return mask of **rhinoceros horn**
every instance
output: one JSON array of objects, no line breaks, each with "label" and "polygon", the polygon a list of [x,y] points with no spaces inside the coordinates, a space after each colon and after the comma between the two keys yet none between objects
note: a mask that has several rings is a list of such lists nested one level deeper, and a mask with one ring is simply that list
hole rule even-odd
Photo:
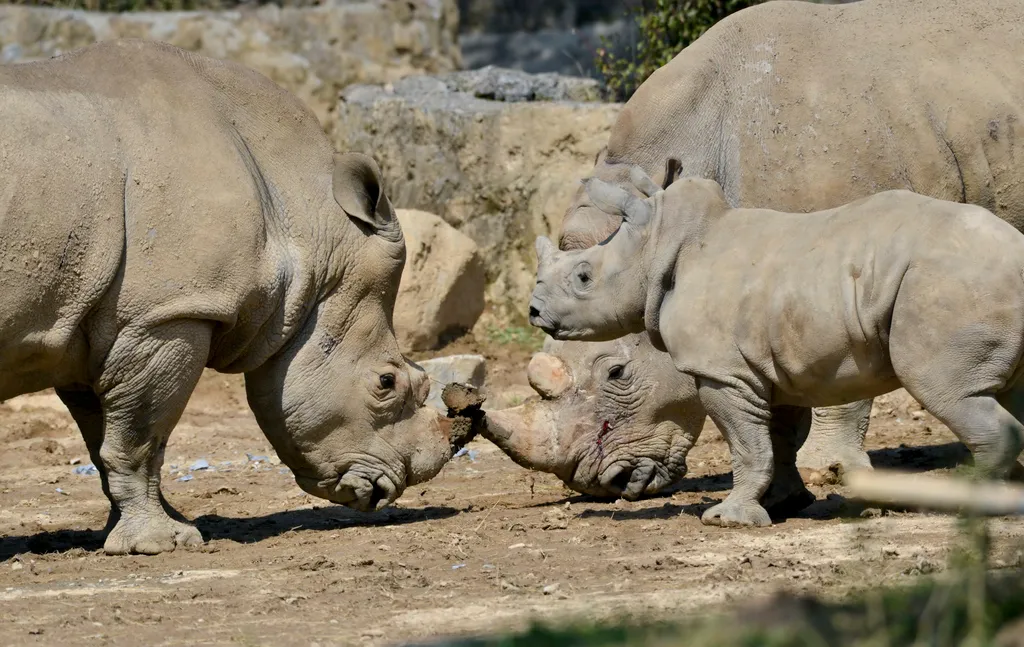
[{"label": "rhinoceros horn", "polygon": [[653,215],[653,208],[649,203],[634,196],[620,188],[595,178],[587,178],[582,181],[586,192],[597,208],[608,214],[621,216],[625,221],[640,227],[646,225]]},{"label": "rhinoceros horn", "polygon": [[555,399],[562,395],[572,384],[573,377],[569,368],[559,357],[543,352],[534,353],[528,366],[527,374],[529,382],[533,389],[545,399]]}]

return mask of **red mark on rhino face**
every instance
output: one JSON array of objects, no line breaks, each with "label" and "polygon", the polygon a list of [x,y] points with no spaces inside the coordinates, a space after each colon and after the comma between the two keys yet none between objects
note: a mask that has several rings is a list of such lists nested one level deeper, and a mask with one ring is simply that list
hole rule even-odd
[{"label": "red mark on rhino face", "polygon": [[602,425],[602,428],[597,437],[596,443],[598,448],[599,454],[602,458],[604,455],[603,444],[603,440],[610,431],[611,427],[609,421],[605,420]]}]

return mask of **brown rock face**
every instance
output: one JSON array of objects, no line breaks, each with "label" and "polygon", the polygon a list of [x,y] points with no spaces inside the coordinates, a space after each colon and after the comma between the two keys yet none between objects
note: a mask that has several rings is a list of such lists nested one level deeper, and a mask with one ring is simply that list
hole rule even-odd
[{"label": "brown rock face", "polygon": [[485,273],[483,263],[475,243],[433,214],[412,210],[398,210],[397,214],[405,237],[407,253],[394,314],[394,325],[401,347],[406,351],[430,350],[442,345],[445,340],[471,329],[484,309]]}]

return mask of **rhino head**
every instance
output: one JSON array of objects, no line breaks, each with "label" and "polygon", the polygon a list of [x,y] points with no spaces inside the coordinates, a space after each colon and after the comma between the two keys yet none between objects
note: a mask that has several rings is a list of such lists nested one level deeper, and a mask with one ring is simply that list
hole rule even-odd
[{"label": "rhino head", "polygon": [[320,285],[315,304],[290,322],[286,307],[284,329],[295,328],[289,340],[266,362],[246,375],[247,397],[261,427],[284,463],[293,470],[298,485],[308,493],[364,511],[379,509],[398,498],[406,487],[432,478],[466,439],[453,437],[449,419],[423,406],[430,388],[423,370],[403,357],[393,330],[392,317],[399,281],[405,260],[405,245],[398,219],[384,191],[379,169],[371,159],[359,154],[336,155],[333,176],[333,200],[326,200],[325,232],[337,227],[342,233],[327,254],[329,260],[314,283]]},{"label": "rhino head", "polygon": [[485,435],[521,466],[554,474],[575,491],[596,496],[620,496],[630,500],[659,491],[686,475],[686,455],[699,436],[705,417],[693,379],[677,371],[667,354],[655,351],[639,334],[613,341],[585,344],[547,340],[543,351],[534,355],[528,367],[528,378],[538,396],[515,408],[487,412]]},{"label": "rhino head", "polygon": [[529,306],[529,321],[557,340],[605,341],[646,330],[657,349],[664,350],[659,331],[660,304],[673,283],[676,263],[685,246],[699,240],[710,219],[728,209],[723,190],[714,180],[684,178],[663,189],[644,175],[633,182],[649,197],[644,198],[596,178],[586,178],[582,183],[595,207],[622,220],[611,236],[590,248],[561,251],[544,235],[537,239],[538,266],[536,283]]}]

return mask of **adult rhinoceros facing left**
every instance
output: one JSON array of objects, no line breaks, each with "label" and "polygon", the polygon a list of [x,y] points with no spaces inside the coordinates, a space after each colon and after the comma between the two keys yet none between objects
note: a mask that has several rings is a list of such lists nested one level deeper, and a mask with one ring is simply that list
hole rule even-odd
[{"label": "adult rhinoceros facing left", "polygon": [[156,553],[203,541],[197,529],[181,520],[160,496],[159,479],[164,447],[204,367],[245,374],[248,400],[264,432],[305,491],[364,511],[388,504],[409,485],[432,478],[452,454],[451,426],[422,405],[428,390],[422,371],[402,358],[392,328],[392,311],[405,256],[404,238],[374,162],[364,155],[336,155],[312,113],[293,97],[255,71],[150,42],[120,41],[92,46],[48,61],[0,67],[0,275],[5,297],[0,309],[0,399],[53,386],[78,423],[112,505],[104,549],[109,553]]}]

